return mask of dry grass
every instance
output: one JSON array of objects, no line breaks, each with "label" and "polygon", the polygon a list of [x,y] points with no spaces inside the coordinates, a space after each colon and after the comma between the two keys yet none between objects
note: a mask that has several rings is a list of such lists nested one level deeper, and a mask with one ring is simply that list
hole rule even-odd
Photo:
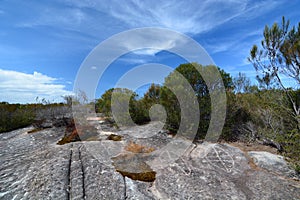
[{"label": "dry grass", "polygon": [[125,150],[135,153],[150,153],[154,151],[156,150],[152,147],[149,147],[138,144],[135,143],[131,141],[125,148]]}]

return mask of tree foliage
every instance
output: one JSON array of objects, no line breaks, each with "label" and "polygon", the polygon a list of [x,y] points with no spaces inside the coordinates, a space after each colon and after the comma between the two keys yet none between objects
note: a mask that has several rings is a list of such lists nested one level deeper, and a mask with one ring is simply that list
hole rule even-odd
[{"label": "tree foliage", "polygon": [[[180,124],[187,124],[192,127],[181,127],[185,130],[188,130],[199,125],[198,132],[198,138],[204,137],[208,128],[210,120],[211,110],[209,89],[203,78],[199,72],[204,73],[209,78],[214,77],[216,70],[220,72],[222,80],[227,91],[233,90],[233,84],[231,76],[223,70],[214,66],[205,66],[195,63],[186,63],[178,66],[170,75],[166,77],[163,86],[152,84],[141,100],[136,98],[136,94],[131,91],[130,92],[124,89],[111,89],[105,92],[96,102],[96,111],[104,113],[108,116],[112,116],[111,107],[112,103],[118,108],[119,114],[125,121],[129,121],[128,116],[136,123],[140,124],[150,122],[149,111],[154,104],[161,104],[167,112],[166,127],[168,129],[173,133],[177,132]],[[196,115],[200,115],[200,120],[198,120],[196,124],[185,123],[181,123],[183,119],[188,119],[195,115],[193,106],[199,107],[200,111]],[[211,89],[217,90],[221,86],[217,84],[218,80],[213,80],[210,85]],[[114,92],[117,100],[115,103],[111,101]],[[195,99],[191,104],[187,103],[192,99],[192,95]],[[129,115],[124,112],[129,109]],[[130,102],[128,107],[128,102]]]},{"label": "tree foliage", "polygon": [[[188,87],[182,88],[184,84],[182,80],[186,80],[192,89],[192,95],[196,96],[200,112],[200,117],[199,124],[189,124],[192,126],[198,125],[197,138],[204,138],[209,126],[210,119],[211,115],[211,101],[209,91],[209,89],[213,90],[217,90],[220,85],[214,84],[219,82],[216,80],[211,81],[210,85],[206,84],[201,74],[205,74],[207,79],[214,77],[215,69],[216,69],[220,72],[222,80],[224,84],[225,89],[230,90],[233,88],[232,78],[229,74],[222,70],[214,66],[203,66],[199,64],[195,63],[186,63],[178,66],[169,76],[165,78],[165,82],[163,88],[162,86],[161,99],[162,105],[166,108],[168,116],[167,121],[167,127],[172,131],[176,132],[178,129],[180,124],[186,124],[180,121],[185,117],[181,116],[183,114],[182,109],[189,110],[189,105],[180,105],[176,95],[169,88],[173,87],[173,90],[185,91]],[[184,79],[178,78],[178,73],[184,77]],[[188,115],[194,112],[191,110],[185,113]],[[189,98],[183,95],[182,99],[183,98]]]},{"label": "tree foliage", "polygon": [[300,107],[299,100],[300,96],[292,96],[292,90],[286,86],[282,80],[283,75],[288,77],[292,80],[294,80],[298,87],[300,84],[300,21],[297,28],[294,25],[290,30],[289,25],[289,21],[286,21],[283,16],[281,26],[275,23],[270,27],[266,25],[263,33],[264,37],[261,43],[262,48],[260,50],[257,45],[253,46],[250,52],[250,56],[248,59],[253,65],[256,70],[261,73],[261,76],[258,76],[258,80],[265,83],[268,86],[274,81],[280,88],[284,90],[291,104],[291,110],[293,114],[294,120],[297,121],[297,126],[298,132],[300,129]]},{"label": "tree foliage", "polygon": [[237,77],[234,78],[233,81],[234,86],[235,90],[236,93],[240,93],[244,92],[246,93],[250,92],[251,86],[251,82],[249,78],[245,76],[247,75],[244,73],[239,72]]},{"label": "tree foliage", "polygon": [[140,100],[137,100],[137,94],[130,90],[125,88],[111,88],[104,93],[100,98],[96,100],[95,106],[96,112],[102,113],[109,117],[113,117],[118,123],[118,125],[122,125],[126,126],[133,125],[132,122],[139,124],[142,124],[150,121],[148,111],[148,107],[149,109],[152,101],[150,97],[144,98]]}]

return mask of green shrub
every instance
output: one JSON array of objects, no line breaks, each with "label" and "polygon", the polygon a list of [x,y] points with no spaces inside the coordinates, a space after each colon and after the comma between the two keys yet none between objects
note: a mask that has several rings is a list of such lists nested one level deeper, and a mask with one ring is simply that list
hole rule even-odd
[{"label": "green shrub", "polygon": [[[219,68],[211,65],[207,66],[203,66],[197,63],[186,63],[178,66],[170,75],[166,77],[164,85],[161,90],[161,95],[160,97],[161,103],[165,108],[167,112],[167,120],[166,125],[169,130],[176,133],[178,129],[180,124],[186,124],[191,127],[184,127],[183,130],[192,130],[192,127],[198,125],[198,131],[197,129],[196,139],[203,139],[206,135],[209,126],[211,114],[211,101],[208,87],[205,82],[201,74],[205,74],[207,79],[211,78],[213,80],[216,70],[219,71],[226,90],[231,90],[233,85],[231,76],[227,73]],[[189,108],[189,105],[179,105],[179,101],[173,91],[177,91],[180,95],[182,102],[189,98],[186,94],[187,88],[183,88],[184,83],[186,80],[193,90],[192,93],[197,97],[200,113],[200,120],[198,124],[182,123],[181,120],[183,119],[187,120],[189,117],[189,115],[194,115],[199,113],[195,113],[193,110]],[[187,116],[186,117],[182,116],[181,109],[185,109]],[[215,84],[214,90],[220,89],[218,84]],[[183,76],[184,80],[180,77]],[[199,71],[202,72],[200,75]],[[181,93],[184,91],[186,93]]]},{"label": "green shrub", "polygon": [[300,173],[300,132],[296,129],[293,130],[287,134],[278,134],[276,138],[276,142],[277,141],[282,145],[283,149],[283,155],[290,159],[290,160],[294,167],[297,172]]},{"label": "green shrub", "polygon": [[113,105],[114,110],[116,115],[114,120],[116,121],[118,126],[128,126],[132,125],[131,120],[137,124],[143,124],[149,122],[150,120],[146,102],[143,100],[136,100],[137,94],[130,90],[125,88],[113,88],[108,90],[102,95],[100,99],[96,100],[95,108],[97,113],[103,113],[107,117],[112,117],[113,113],[111,106]]},{"label": "green shrub", "polygon": [[14,104],[0,104],[0,133],[10,131],[16,129],[25,127],[33,123],[35,117],[35,113],[33,109],[26,105]]}]

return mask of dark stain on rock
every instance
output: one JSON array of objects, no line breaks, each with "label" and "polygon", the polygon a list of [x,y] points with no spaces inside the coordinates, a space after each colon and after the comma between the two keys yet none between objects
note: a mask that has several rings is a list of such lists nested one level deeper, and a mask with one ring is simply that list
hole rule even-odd
[{"label": "dark stain on rock", "polygon": [[29,134],[38,132],[44,130],[43,128],[35,128],[27,132]]},{"label": "dark stain on rock", "polygon": [[122,140],[122,136],[113,134],[112,134],[108,136],[107,139],[107,140],[120,141]]}]

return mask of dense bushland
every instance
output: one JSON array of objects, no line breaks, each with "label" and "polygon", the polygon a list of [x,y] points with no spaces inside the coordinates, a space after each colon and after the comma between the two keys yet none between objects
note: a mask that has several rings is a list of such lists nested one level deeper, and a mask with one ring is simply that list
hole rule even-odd
[{"label": "dense bushland", "polygon": [[50,103],[44,104],[40,103],[32,104],[24,104],[26,105],[18,104],[10,104],[6,102],[0,102],[0,133],[5,132],[24,127],[28,126],[32,124],[38,127],[44,121],[48,119],[53,119],[57,117],[63,117],[68,114],[71,111],[70,107],[62,103]]}]

